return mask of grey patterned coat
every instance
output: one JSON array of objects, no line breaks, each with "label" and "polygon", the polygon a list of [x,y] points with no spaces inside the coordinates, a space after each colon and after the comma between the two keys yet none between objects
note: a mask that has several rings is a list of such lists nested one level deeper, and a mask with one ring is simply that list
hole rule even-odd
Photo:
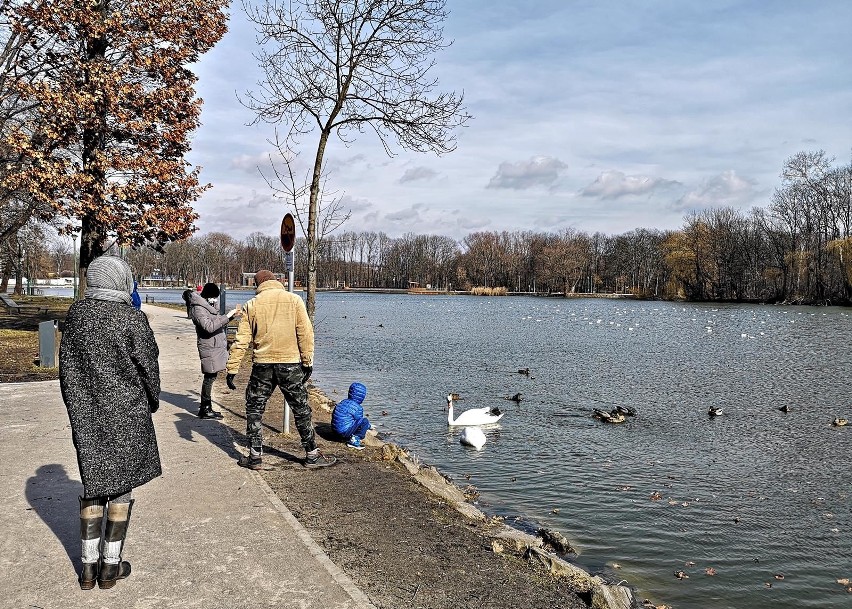
[{"label": "grey patterned coat", "polygon": [[189,303],[189,313],[194,323],[197,335],[197,345],[203,373],[215,373],[225,370],[228,358],[226,327],[229,320],[228,316],[218,314],[218,309],[211,305],[197,293],[191,293]]},{"label": "grey patterned coat", "polygon": [[72,428],[72,435],[86,497],[123,494],[161,475],[161,464],[151,415],[159,406],[160,385],[158,359],[159,351],[152,331],[144,314],[133,307],[122,303],[85,299],[73,303],[66,318],[59,354],[60,385]]}]

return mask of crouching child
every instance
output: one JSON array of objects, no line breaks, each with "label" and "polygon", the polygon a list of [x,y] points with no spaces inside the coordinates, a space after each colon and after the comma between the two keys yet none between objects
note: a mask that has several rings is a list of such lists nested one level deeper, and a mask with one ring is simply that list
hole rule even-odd
[{"label": "crouching child", "polygon": [[362,383],[356,382],[349,385],[348,398],[343,400],[335,406],[332,415],[332,425],[336,433],[343,439],[347,440],[347,446],[357,450],[363,450],[364,446],[362,442],[371,426],[369,420],[365,417],[362,405],[367,393],[366,387]]}]

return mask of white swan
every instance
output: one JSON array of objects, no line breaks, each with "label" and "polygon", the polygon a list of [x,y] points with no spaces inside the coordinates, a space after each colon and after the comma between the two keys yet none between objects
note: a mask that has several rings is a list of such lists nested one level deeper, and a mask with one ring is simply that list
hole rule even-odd
[{"label": "white swan", "polygon": [[474,426],[495,423],[503,417],[503,414],[499,409],[486,407],[482,408],[475,408],[467,410],[454,419],[453,414],[453,395],[447,395],[448,416],[447,421],[450,426]]},{"label": "white swan", "polygon": [[479,451],[486,442],[486,437],[483,431],[478,427],[465,427],[462,431],[460,437],[460,443],[464,445],[471,446]]}]

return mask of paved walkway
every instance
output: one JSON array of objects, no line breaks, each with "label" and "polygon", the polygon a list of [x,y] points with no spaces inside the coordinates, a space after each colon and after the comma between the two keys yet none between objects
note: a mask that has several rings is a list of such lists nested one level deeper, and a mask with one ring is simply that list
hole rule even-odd
[{"label": "paved walkway", "polygon": [[78,497],[82,490],[67,416],[57,381],[0,385],[0,606],[17,609],[136,608],[262,609],[267,608],[373,608],[368,599],[324,553],[257,473],[237,467],[234,461],[239,455],[227,430],[218,422],[196,418],[201,376],[192,325],[180,311],[144,305],[159,343],[162,388],[161,407],[154,417],[164,471],[163,476],[134,491],[134,505],[124,557],[132,563],[133,573],[110,590],[81,591],[76,580],[80,554]]}]

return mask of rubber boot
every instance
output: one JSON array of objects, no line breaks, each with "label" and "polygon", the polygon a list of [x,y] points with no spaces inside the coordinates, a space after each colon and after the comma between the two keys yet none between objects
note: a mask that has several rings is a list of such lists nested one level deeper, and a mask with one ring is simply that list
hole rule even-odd
[{"label": "rubber boot", "polygon": [[130,575],[131,567],[129,562],[120,560],[126,538],[129,521],[134,500],[125,503],[109,502],[107,510],[101,557],[100,568],[97,581],[98,585],[102,590],[112,588],[119,579],[123,579]]},{"label": "rubber boot", "polygon": [[223,415],[219,412],[212,409],[212,405],[202,405],[199,410],[198,417],[202,419],[222,419]]},{"label": "rubber boot", "polygon": [[80,509],[80,531],[82,550],[81,549],[82,569],[78,579],[81,590],[90,590],[94,588],[97,579],[100,556],[101,531],[103,526],[104,508],[103,500],[98,498],[86,499],[79,497]]},{"label": "rubber boot", "polygon": [[219,412],[213,410],[212,405],[212,400],[205,400],[203,396],[201,402],[199,409],[198,417],[204,419],[222,419],[223,415]]}]

